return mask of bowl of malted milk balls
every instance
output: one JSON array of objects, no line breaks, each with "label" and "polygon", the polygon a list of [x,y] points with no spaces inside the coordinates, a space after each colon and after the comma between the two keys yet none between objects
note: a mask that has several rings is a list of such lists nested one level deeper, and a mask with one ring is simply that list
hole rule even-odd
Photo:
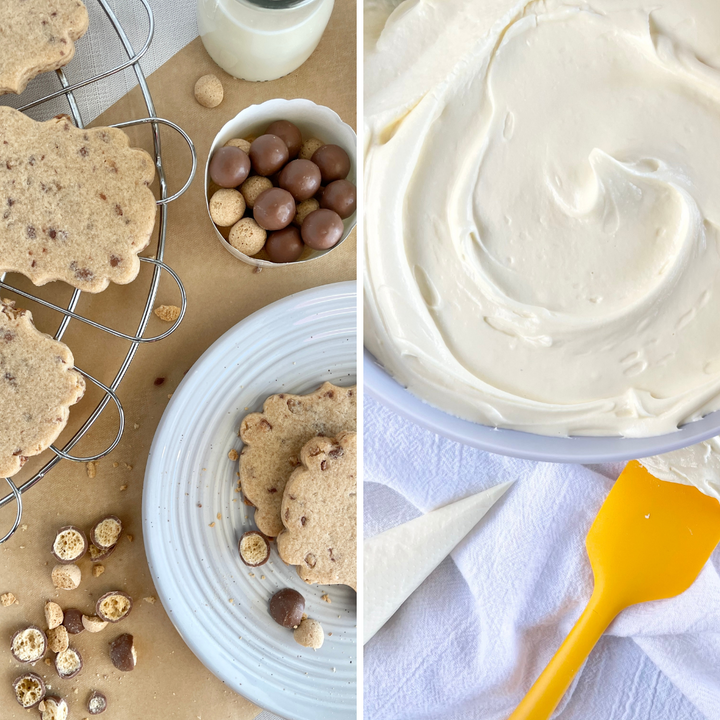
[{"label": "bowl of malted milk balls", "polygon": [[205,186],[208,212],[219,240],[232,255],[251,265],[265,267],[310,262],[331,252],[342,244],[356,224],[356,174],[357,140],[355,132],[332,110],[303,99],[276,99],[246,108],[224,126],[213,142],[206,167]]}]

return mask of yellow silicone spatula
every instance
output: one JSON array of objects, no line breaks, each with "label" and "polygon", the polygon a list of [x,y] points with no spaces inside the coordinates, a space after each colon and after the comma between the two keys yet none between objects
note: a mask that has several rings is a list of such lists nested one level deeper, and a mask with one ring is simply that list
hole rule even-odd
[{"label": "yellow silicone spatula", "polygon": [[580,667],[611,622],[624,608],[637,603],[676,596],[686,590],[694,581],[720,539],[720,502],[692,487],[659,480],[646,471],[637,461],[627,465],[603,504],[587,536],[586,545],[595,580],[594,590],[586,608],[557,652],[509,720],[545,720],[551,716]]}]

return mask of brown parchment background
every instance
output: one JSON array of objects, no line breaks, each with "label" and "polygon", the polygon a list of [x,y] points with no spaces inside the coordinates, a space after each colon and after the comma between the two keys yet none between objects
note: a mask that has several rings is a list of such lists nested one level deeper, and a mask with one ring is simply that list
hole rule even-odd
[{"label": "brown parchment background", "polygon": [[[188,295],[187,315],[178,330],[164,341],[141,346],[118,392],[126,413],[126,433],[116,450],[98,462],[96,478],[89,478],[84,464],[62,461],[40,483],[25,494],[24,528],[0,548],[0,593],[14,592],[20,604],[0,609],[0,720],[31,717],[15,703],[10,682],[25,669],[13,660],[8,649],[12,632],[31,623],[44,627],[43,606],[46,599],[56,599],[62,606],[91,611],[98,596],[111,589],[124,589],[136,600],[129,619],[94,636],[86,632],[70,640],[85,657],[85,669],[75,680],[60,680],[53,669],[40,662],[31,670],[43,676],[54,691],[69,700],[71,718],[87,718],[86,702],[90,689],[97,688],[108,696],[109,708],[103,719],[242,720],[256,717],[259,709],[227,688],[201,665],[177,634],[159,600],[153,605],[142,598],[157,597],[144,554],[141,509],[144,468],[153,435],[170,395],[191,366],[212,342],[243,318],[275,300],[310,287],[356,278],[356,240],[354,234],[337,250],[305,266],[270,269],[257,273],[222,249],[208,221],[203,197],[203,171],[211,141],[222,125],[246,106],[277,97],[303,97],[333,108],[349,125],[356,126],[356,8],[354,0],[337,0],[329,26],[316,52],[301,68],[285,78],[267,83],[249,83],[227,76],[207,57],[199,37],[148,78],[158,115],[179,124],[192,137],[198,152],[198,172],[190,191],[169,206],[165,261],[180,275]],[[70,523],[88,529],[92,522],[110,512],[125,521],[125,535],[114,554],[103,563],[107,571],[99,578],[91,577],[89,559],[82,560],[83,582],[78,590],[67,592],[55,591],[49,578],[53,564],[49,549],[56,528]],[[146,298],[151,271],[145,264],[137,280],[129,286],[111,288],[98,296],[83,295],[77,311],[132,335]],[[77,366],[110,383],[129,345],[73,320],[64,339],[74,352]],[[162,130],[163,155],[171,193],[182,185],[189,169],[189,154],[183,141],[171,130]],[[107,643],[124,631],[134,634],[140,659],[136,671],[124,674],[114,669],[108,658]],[[87,456],[107,446],[117,430],[117,413],[110,408],[72,452]],[[193,100],[194,80],[210,71],[222,79],[226,98],[217,109],[204,109]],[[138,88],[101,115],[94,125],[110,124],[148,115]],[[36,290],[21,277],[8,275],[7,282],[54,301],[67,302],[71,291],[58,282]],[[71,411],[71,422],[57,443],[67,440],[99,399],[99,392],[89,386],[85,399]],[[32,311],[39,329],[54,334],[60,320],[53,312],[4,292]],[[162,279],[156,304],[179,304],[179,296],[172,280]],[[29,462],[15,480],[27,479],[52,456],[48,453]],[[148,128],[128,130],[134,144],[152,148]],[[0,509],[0,536],[11,526],[15,505]],[[145,336],[160,334],[169,326],[152,316]],[[154,245],[142,254],[153,255]]]}]

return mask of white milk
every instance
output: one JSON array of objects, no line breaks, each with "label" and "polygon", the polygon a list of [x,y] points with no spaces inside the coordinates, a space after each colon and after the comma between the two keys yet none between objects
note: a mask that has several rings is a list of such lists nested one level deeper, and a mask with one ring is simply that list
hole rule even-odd
[{"label": "white milk", "polygon": [[214,61],[227,72],[238,78],[254,81],[272,80],[286,75],[301,66],[316,48],[329,20],[335,0],[198,0],[197,11],[199,30],[206,49]]}]

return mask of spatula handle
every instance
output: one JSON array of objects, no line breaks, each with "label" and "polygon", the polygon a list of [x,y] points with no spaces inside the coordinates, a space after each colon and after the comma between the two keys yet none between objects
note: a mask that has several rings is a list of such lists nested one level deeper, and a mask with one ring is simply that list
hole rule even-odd
[{"label": "spatula handle", "polygon": [[571,631],[550,662],[508,720],[547,720],[556,708],[583,663],[606,629],[621,609],[613,602],[606,602],[603,598],[602,593],[596,590],[593,594],[587,606]]}]

